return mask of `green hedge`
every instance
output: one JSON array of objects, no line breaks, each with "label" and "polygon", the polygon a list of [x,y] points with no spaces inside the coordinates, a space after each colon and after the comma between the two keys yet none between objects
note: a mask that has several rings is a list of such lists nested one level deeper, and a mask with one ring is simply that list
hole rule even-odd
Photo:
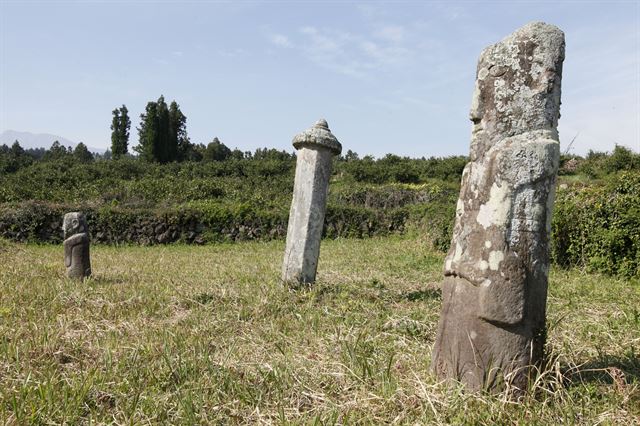
[{"label": "green hedge", "polygon": [[640,172],[622,172],[610,176],[603,182],[586,186],[577,183],[567,188],[561,188],[557,191],[552,232],[552,258],[559,265],[583,267],[589,271],[597,271],[629,277],[640,276]]},{"label": "green hedge", "polygon": [[[245,203],[234,204],[209,201],[161,209],[129,208],[107,205],[96,207],[89,205],[58,204],[39,202],[29,202],[17,204],[7,204],[0,206],[0,237],[16,241],[31,242],[60,243],[62,239],[62,218],[66,212],[80,210],[86,214],[93,242],[110,244],[131,243],[147,245],[177,242],[198,243],[283,238],[287,235],[288,208],[266,210],[259,206]],[[363,237],[403,232],[411,218],[407,207],[379,210],[355,206],[345,206],[329,204],[326,215],[324,236],[329,238],[350,237]]]},{"label": "green hedge", "polygon": [[[237,195],[233,200],[226,197],[192,201],[179,205],[140,207],[124,206],[109,201],[103,204],[77,203],[24,202],[0,204],[0,237],[18,241],[60,243],[62,219],[65,212],[81,210],[86,213],[94,242],[114,244],[122,243],[159,244],[178,242],[202,244],[207,242],[283,238],[286,234],[290,196],[269,197],[255,194],[243,198]],[[629,277],[640,277],[640,173],[632,170],[608,176],[605,180],[585,182],[577,181],[561,184],[557,192],[552,225],[552,260],[561,266],[572,267]],[[332,187],[325,222],[325,238],[364,237],[411,231],[420,233],[429,239],[438,250],[447,251],[450,242],[458,188],[447,183],[373,185],[369,184],[336,182]]]}]

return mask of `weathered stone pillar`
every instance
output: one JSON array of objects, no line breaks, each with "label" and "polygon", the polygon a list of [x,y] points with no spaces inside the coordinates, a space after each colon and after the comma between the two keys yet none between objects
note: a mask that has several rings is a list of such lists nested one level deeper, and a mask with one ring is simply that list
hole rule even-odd
[{"label": "weathered stone pillar", "polygon": [[282,274],[283,281],[293,283],[313,283],[315,280],[326,207],[329,179],[331,175],[332,157],[341,153],[342,146],[330,131],[326,121],[322,118],[311,128],[295,136],[293,140],[294,147],[298,150],[297,157],[293,198],[290,212]]},{"label": "weathered stone pillar", "polygon": [[485,49],[480,56],[471,110],[472,129],[470,161],[464,169],[451,247],[445,261],[442,310],[431,366],[439,378],[457,378],[472,390],[500,390],[506,381],[522,391],[527,386],[531,365],[540,364],[546,332],[545,324],[551,216],[559,157],[557,122],[559,117],[561,72],[564,55],[564,35],[557,27],[541,23],[530,23],[498,43]]},{"label": "weathered stone pillar", "polygon": [[82,279],[91,275],[90,254],[90,246],[88,230],[85,215],[80,212],[73,212],[65,214],[63,222],[64,242],[64,260],[67,271],[68,278],[77,278]]}]

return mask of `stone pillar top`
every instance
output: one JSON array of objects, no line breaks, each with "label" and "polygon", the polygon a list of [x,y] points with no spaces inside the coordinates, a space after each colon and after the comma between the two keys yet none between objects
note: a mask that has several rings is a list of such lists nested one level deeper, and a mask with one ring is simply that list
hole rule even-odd
[{"label": "stone pillar top", "polygon": [[503,139],[537,130],[546,133],[546,138],[558,140],[557,129],[560,105],[562,66],[565,54],[565,44],[563,32],[555,26],[539,22],[532,22],[519,29],[501,41],[486,48],[482,51],[477,65],[476,82],[470,114],[470,118],[473,123],[470,157],[472,161],[483,156],[493,146]]},{"label": "stone pillar top", "polygon": [[342,150],[342,146],[335,136],[331,132],[325,119],[319,119],[313,126],[297,135],[293,139],[293,145],[297,150],[305,146],[321,146],[326,148],[336,155],[340,154]]}]

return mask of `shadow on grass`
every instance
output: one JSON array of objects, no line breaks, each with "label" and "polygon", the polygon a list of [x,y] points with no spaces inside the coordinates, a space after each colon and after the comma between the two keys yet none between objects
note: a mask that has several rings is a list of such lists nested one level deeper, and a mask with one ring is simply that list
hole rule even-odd
[{"label": "shadow on grass", "polygon": [[309,299],[313,300],[315,304],[320,304],[332,299],[344,290],[341,285],[331,285],[324,283],[307,284],[287,283],[285,285],[293,299],[298,303],[307,303]]},{"label": "shadow on grass", "polygon": [[109,275],[97,274],[93,273],[89,278],[85,280],[95,286],[112,285],[121,285],[131,281],[126,275]]},{"label": "shadow on grass", "polygon": [[[419,289],[415,290],[409,290],[399,293],[392,288],[388,287],[377,279],[374,279],[369,282],[352,284],[348,285],[319,283],[311,286],[303,286],[293,288],[299,295],[311,295],[316,302],[321,302],[342,297],[341,295],[347,294],[353,297],[373,302],[383,300],[401,302],[405,301],[416,302],[435,300],[441,300],[441,290],[438,283],[430,283]],[[301,299],[306,300],[306,296]]]},{"label": "shadow on grass", "polygon": [[438,288],[434,288],[430,286],[424,289],[412,291],[401,295],[401,299],[407,300],[412,302],[416,302],[430,300],[441,300],[441,290]]},{"label": "shadow on grass", "polygon": [[564,375],[569,379],[569,386],[584,383],[604,384],[609,385],[621,383],[640,383],[640,354],[636,354],[632,352],[621,356],[605,355],[581,365],[579,367],[567,368]]}]

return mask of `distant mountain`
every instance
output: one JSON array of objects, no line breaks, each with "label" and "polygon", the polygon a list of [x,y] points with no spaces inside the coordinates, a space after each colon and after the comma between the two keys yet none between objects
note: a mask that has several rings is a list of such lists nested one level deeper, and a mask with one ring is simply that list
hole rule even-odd
[{"label": "distant mountain", "polygon": [[[77,143],[60,136],[44,133],[37,134],[29,132],[23,132],[11,130],[6,130],[0,134],[0,145],[5,144],[9,146],[13,144],[15,140],[19,141],[21,147],[25,149],[34,148],[50,148],[53,142],[57,140],[62,145],[66,147],[70,146],[74,149]],[[104,154],[105,150],[100,148],[88,147],[90,151]]]}]

